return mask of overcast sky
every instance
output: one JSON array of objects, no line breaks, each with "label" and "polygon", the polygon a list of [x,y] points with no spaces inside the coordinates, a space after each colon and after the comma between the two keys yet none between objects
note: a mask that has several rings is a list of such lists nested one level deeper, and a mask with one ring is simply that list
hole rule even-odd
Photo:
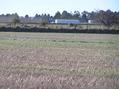
[{"label": "overcast sky", "polygon": [[119,11],[119,0],[0,0],[0,14],[5,13],[3,14],[10,13],[15,13],[15,12],[19,14],[21,16],[25,16],[23,15],[27,14],[31,16],[33,16],[37,13],[40,14],[44,13],[48,13],[52,15],[56,14],[54,13],[58,11],[59,11],[63,12],[61,11],[66,10],[69,12],[77,10],[82,12],[82,11],[86,10],[87,11],[104,10],[110,9],[114,11]]}]

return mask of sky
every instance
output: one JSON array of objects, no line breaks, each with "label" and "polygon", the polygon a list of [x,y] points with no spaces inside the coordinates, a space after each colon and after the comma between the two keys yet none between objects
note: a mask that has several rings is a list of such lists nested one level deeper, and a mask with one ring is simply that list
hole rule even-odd
[{"label": "sky", "polygon": [[92,11],[101,10],[105,10],[109,9],[113,11],[119,11],[119,0],[0,0],[0,14],[13,13],[17,13],[21,16],[25,16],[27,13],[29,16],[33,16],[37,13],[40,14],[44,14],[44,13],[53,15],[58,11],[63,12],[61,11],[65,10],[69,12],[79,11],[81,12],[85,10],[86,11],[90,11],[88,12]]}]

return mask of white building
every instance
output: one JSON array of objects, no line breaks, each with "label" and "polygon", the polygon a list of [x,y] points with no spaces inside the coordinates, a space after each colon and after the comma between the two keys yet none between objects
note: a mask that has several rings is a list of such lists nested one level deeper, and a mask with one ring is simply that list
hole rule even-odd
[{"label": "white building", "polygon": [[79,20],[69,19],[55,19],[55,23],[58,24],[80,24],[80,21]]}]

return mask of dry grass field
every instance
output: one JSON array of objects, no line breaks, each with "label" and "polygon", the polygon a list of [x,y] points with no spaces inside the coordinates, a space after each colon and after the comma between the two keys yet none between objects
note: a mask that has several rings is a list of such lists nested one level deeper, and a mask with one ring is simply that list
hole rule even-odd
[{"label": "dry grass field", "polygon": [[80,34],[58,33],[22,33],[4,32],[0,32],[0,89],[119,89],[119,35],[107,34]]}]

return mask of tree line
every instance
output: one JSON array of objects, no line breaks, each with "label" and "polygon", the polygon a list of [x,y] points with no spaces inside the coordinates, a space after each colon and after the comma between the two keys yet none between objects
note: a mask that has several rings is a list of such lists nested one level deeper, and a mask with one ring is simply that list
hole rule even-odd
[{"label": "tree line", "polygon": [[[49,19],[49,21],[53,21],[55,19],[73,19],[80,20],[82,22],[88,22],[88,20],[90,20],[94,23],[103,24],[109,26],[115,24],[119,24],[119,11],[115,11],[107,10],[106,11],[102,10],[89,12],[88,11],[78,12],[80,11],[69,12],[65,10],[62,12],[62,13],[58,11],[56,12],[54,16],[52,16],[49,14],[43,14],[39,15],[41,14],[37,14],[33,17],[35,18],[40,17],[45,17]],[[14,20],[14,22],[19,22],[18,18],[19,20],[19,16],[17,13],[15,14],[16,16]],[[29,18],[30,17],[29,15],[25,15],[24,19],[25,18]],[[11,14],[4,15],[3,13],[2,16],[8,16]]]},{"label": "tree line", "polygon": [[87,22],[88,20],[92,20],[94,24],[95,23],[98,23],[106,25],[119,24],[119,10],[118,12],[116,11],[114,12],[110,10],[103,11],[105,10],[100,10],[98,11],[91,11],[93,12],[84,11],[81,13],[78,11],[74,11],[74,13],[70,12],[72,13],[70,13],[66,11],[63,11],[61,14],[58,10],[58,13],[57,11],[54,17],[56,19],[76,19]]}]

